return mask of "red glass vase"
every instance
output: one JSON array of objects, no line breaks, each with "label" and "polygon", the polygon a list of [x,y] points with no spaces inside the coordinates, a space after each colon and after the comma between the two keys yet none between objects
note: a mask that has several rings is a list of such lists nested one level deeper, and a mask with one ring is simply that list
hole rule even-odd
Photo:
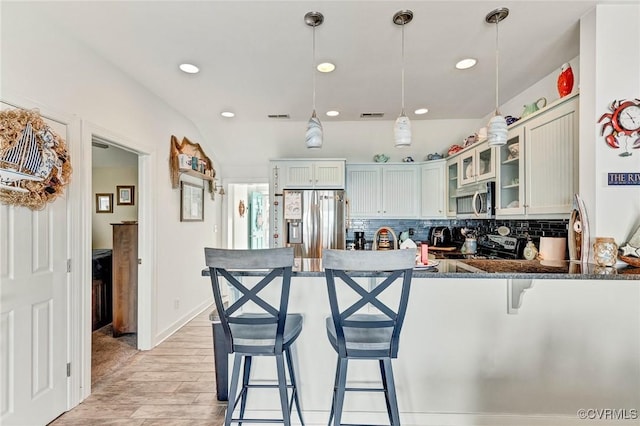
[{"label": "red glass vase", "polygon": [[562,64],[560,76],[558,76],[557,85],[558,92],[561,98],[571,93],[573,88],[574,80],[572,69],[569,63]]}]

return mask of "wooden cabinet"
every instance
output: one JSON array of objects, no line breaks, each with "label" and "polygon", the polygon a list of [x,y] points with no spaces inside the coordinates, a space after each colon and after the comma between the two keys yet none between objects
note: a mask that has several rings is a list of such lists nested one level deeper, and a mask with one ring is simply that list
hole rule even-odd
[{"label": "wooden cabinet", "polygon": [[113,336],[118,336],[125,333],[137,333],[138,253],[138,224],[112,224],[113,230],[112,265],[112,316]]},{"label": "wooden cabinet", "polygon": [[[506,146],[500,147],[497,204],[497,216],[510,216],[525,215],[529,217],[564,217],[572,211],[574,193],[578,191],[577,175],[578,117],[578,96],[574,95],[560,100],[509,130],[508,142]],[[514,154],[516,145],[518,154]]]},{"label": "wooden cabinet", "polygon": [[292,161],[282,161],[278,163],[281,165],[281,182],[284,189],[305,189],[309,188],[330,189],[344,189],[345,185],[345,160],[296,160]]},{"label": "wooden cabinet", "polygon": [[458,167],[459,171],[458,182],[459,186],[476,183],[496,176],[495,158],[495,152],[494,148],[489,146],[488,142],[484,141],[471,149],[466,150],[459,154],[458,159]]},{"label": "wooden cabinet", "polygon": [[446,160],[434,160],[424,164],[420,168],[420,180],[421,178],[420,199],[421,204],[420,213],[420,217],[426,219],[433,218],[435,219],[447,217],[447,208],[445,207],[447,198],[447,187],[445,184],[445,174]]},{"label": "wooden cabinet", "polygon": [[349,199],[349,216],[355,218],[370,217],[413,218],[419,217],[419,167],[414,164],[357,164],[347,166],[347,195]]}]

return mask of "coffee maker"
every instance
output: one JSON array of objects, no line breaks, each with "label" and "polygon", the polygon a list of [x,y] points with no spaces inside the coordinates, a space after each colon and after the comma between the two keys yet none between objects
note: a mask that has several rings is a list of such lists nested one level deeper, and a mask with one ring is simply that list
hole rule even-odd
[{"label": "coffee maker", "polygon": [[355,238],[355,244],[354,246],[355,250],[365,250],[366,240],[364,237],[364,231],[356,231],[354,232]]}]

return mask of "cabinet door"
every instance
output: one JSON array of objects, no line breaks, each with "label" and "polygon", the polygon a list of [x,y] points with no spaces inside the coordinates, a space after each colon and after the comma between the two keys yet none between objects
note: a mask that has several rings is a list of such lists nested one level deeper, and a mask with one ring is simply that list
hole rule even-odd
[{"label": "cabinet door", "polygon": [[577,189],[577,167],[578,105],[577,97],[536,118],[525,124],[526,194],[526,214],[562,214],[572,211],[573,195]]},{"label": "cabinet door", "polygon": [[459,172],[458,185],[461,186],[468,184],[475,183],[476,179],[475,178],[476,174],[475,163],[475,150],[470,150],[461,154],[458,158],[458,168]]},{"label": "cabinet door", "polygon": [[446,217],[445,202],[446,197],[445,174],[445,167],[446,165],[444,159],[426,164],[421,167],[421,186],[420,190],[421,198],[421,210],[420,214],[421,218],[442,218]]},{"label": "cabinet door", "polygon": [[498,148],[496,152],[498,159],[498,170],[496,186],[497,190],[496,201],[497,205],[496,216],[515,215],[521,215],[525,213],[524,201],[525,187],[524,168],[525,164],[524,155],[525,148],[524,131],[524,127],[517,127],[509,132],[507,144]]},{"label": "cabinet door", "polygon": [[382,215],[386,217],[401,218],[418,218],[419,206],[418,200],[420,195],[418,189],[418,178],[419,170],[417,166],[413,165],[402,165],[394,166],[391,165],[387,166],[382,166]]},{"label": "cabinet door", "polygon": [[484,144],[478,146],[475,150],[475,173],[476,181],[487,180],[485,179],[495,178],[496,174],[495,155],[495,148],[489,146],[487,142],[482,143]]},{"label": "cabinet door", "polygon": [[315,187],[337,189],[341,189],[345,188],[345,161],[319,161],[314,163],[313,172],[314,183]]},{"label": "cabinet door", "polygon": [[475,148],[460,154],[459,159],[459,185],[472,184],[484,180],[492,178],[496,176],[496,170],[494,152],[494,148],[489,146],[487,142],[484,142]]},{"label": "cabinet door", "polygon": [[283,167],[284,177],[283,188],[312,188],[314,184],[313,171],[314,162],[308,161],[294,161],[290,162],[286,162]]},{"label": "cabinet door", "polygon": [[446,215],[449,217],[456,217],[456,195],[459,184],[458,185],[459,173],[459,165],[458,160],[455,158],[450,160],[447,160],[446,165],[447,188],[446,195]]},{"label": "cabinet door", "polygon": [[381,214],[381,196],[382,192],[381,185],[381,166],[355,165],[347,167],[347,194],[349,202],[349,214],[351,218],[374,217],[379,217]]}]

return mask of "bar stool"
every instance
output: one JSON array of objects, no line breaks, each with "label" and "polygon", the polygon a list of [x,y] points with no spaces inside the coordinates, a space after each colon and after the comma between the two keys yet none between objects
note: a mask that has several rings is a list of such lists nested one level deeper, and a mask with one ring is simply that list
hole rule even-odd
[{"label": "bar stool", "polygon": [[[288,426],[291,424],[291,414],[294,401],[302,426],[303,424],[298,391],[290,348],[302,331],[302,314],[287,314],[292,265],[294,261],[293,248],[280,248],[256,250],[234,250],[205,248],[206,263],[209,268],[216,307],[226,339],[230,344],[227,349],[229,353],[235,353],[225,420],[225,426],[235,423],[283,423]],[[252,388],[278,388],[283,419],[255,419],[245,418],[248,390]],[[275,356],[277,371],[277,384],[251,384],[250,379],[252,356]],[[242,283],[232,275],[240,271],[251,271],[266,270],[265,275],[257,284],[250,286]],[[242,294],[239,298],[226,306],[222,298],[221,285],[225,282]],[[272,304],[257,294],[267,287],[276,287],[279,282],[280,287],[276,303]],[[239,418],[234,418],[233,413],[240,402]],[[285,358],[289,375],[290,384],[286,383]],[[240,365],[243,364],[243,373],[240,379]],[[289,388],[292,394],[289,400]],[[240,380],[241,389],[238,395]]]},{"label": "bar stool", "polygon": [[[342,413],[346,391],[384,392],[388,416],[392,426],[400,425],[399,413],[391,360],[397,357],[400,333],[406,312],[413,269],[415,262],[415,250],[367,251],[324,250],[323,255],[323,265],[325,272],[331,311],[332,315],[326,319],[326,328],[329,341],[338,355],[334,386],[333,400],[329,420],[329,426],[335,415],[334,425],[341,425]],[[379,360],[382,388],[359,387],[346,387],[348,361],[354,359]],[[385,271],[379,275],[385,279],[369,292],[352,278],[353,273]],[[393,283],[401,283],[401,292],[394,310],[378,298],[384,291],[391,287]],[[357,294],[356,301],[348,306],[341,306],[338,298],[337,283],[344,290],[350,289]],[[369,306],[378,311],[372,314]]]}]

